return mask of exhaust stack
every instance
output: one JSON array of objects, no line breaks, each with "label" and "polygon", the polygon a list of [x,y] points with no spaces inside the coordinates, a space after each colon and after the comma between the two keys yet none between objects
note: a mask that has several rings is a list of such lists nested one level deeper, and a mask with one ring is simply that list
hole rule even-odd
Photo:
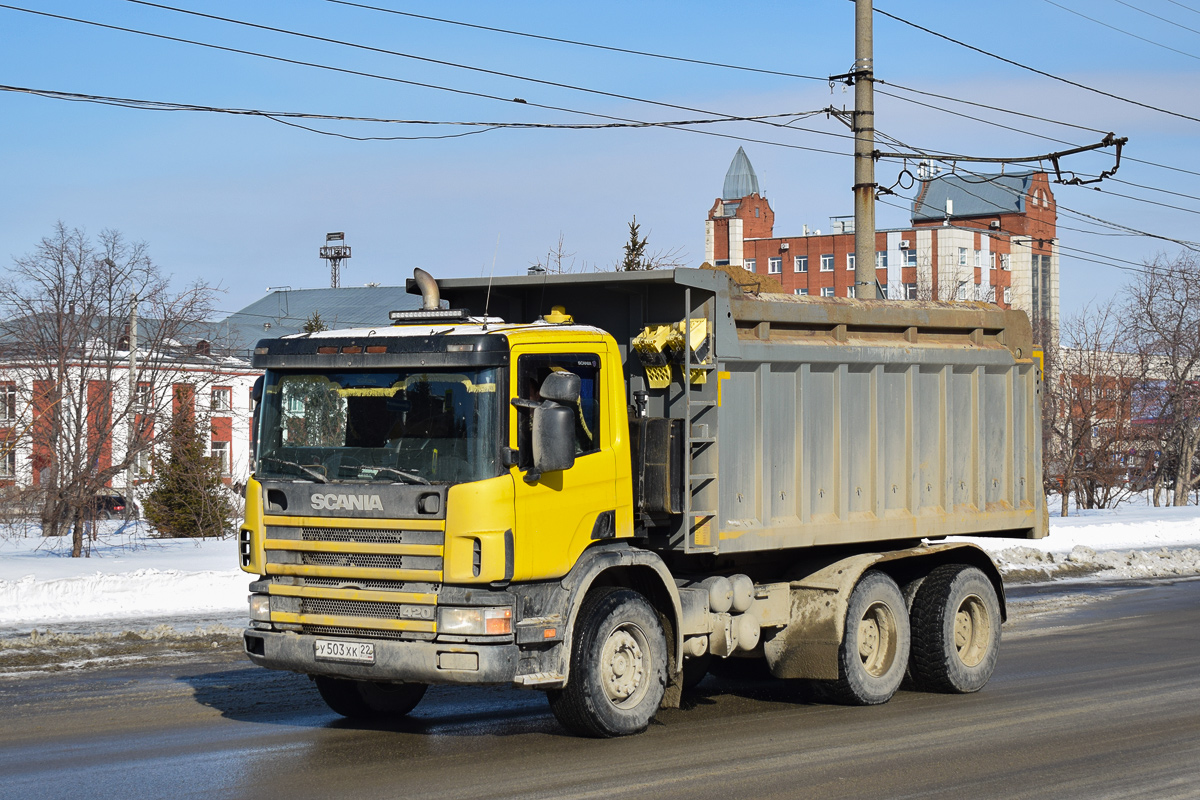
[{"label": "exhaust stack", "polygon": [[422,297],[422,310],[428,311],[440,309],[440,292],[435,279],[431,274],[420,268],[414,268],[414,277],[406,288],[408,292],[412,293],[413,285],[418,289]]}]

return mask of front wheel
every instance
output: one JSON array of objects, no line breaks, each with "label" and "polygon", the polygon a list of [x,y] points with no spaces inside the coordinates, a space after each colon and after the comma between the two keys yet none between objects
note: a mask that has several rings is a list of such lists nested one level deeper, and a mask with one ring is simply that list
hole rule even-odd
[{"label": "front wheel", "polygon": [[916,687],[928,691],[952,693],[970,693],[980,690],[990,679],[998,657],[1000,637],[1001,615],[996,591],[990,580],[979,569],[961,564],[948,564],[936,568],[922,583],[913,600],[912,609],[913,645],[910,669]]},{"label": "front wheel", "polygon": [[665,636],[656,612],[643,596],[631,590],[610,587],[600,589],[586,598],[576,622],[568,683],[563,689],[549,692],[550,707],[561,724],[576,735],[604,738],[634,734],[644,730],[660,705],[665,691],[667,654]]},{"label": "front wheel", "polygon": [[427,686],[423,684],[397,684],[341,679],[317,675],[315,683],[322,698],[331,709],[342,716],[358,720],[382,720],[406,715],[416,707],[427,690]]},{"label": "front wheel", "polygon": [[834,700],[850,705],[875,705],[887,702],[898,689],[904,677],[909,658],[911,638],[909,618],[904,597],[896,582],[886,574],[873,570],[865,573],[851,593],[842,642],[839,649],[839,678],[828,687]]}]

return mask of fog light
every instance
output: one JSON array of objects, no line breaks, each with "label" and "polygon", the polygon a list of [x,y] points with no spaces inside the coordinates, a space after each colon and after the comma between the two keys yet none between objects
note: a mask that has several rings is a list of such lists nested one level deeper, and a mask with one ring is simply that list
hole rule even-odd
[{"label": "fog light", "polygon": [[457,635],[508,635],[512,633],[512,609],[508,607],[473,607],[469,608],[447,607],[438,607],[438,633]]},{"label": "fog light", "polygon": [[270,621],[270,596],[261,594],[251,594],[249,597],[250,619],[253,621]]}]

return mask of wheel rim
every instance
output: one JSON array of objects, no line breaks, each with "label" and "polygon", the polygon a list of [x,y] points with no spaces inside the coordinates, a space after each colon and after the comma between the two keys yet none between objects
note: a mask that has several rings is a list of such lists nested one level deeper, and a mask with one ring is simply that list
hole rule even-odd
[{"label": "wheel rim", "polygon": [[618,708],[631,708],[637,706],[645,696],[649,686],[648,674],[652,667],[648,641],[645,634],[637,625],[626,623],[615,628],[606,640],[601,653],[600,665],[602,682],[608,699]]},{"label": "wheel rim", "polygon": [[976,594],[966,596],[959,605],[955,614],[954,643],[959,658],[967,667],[974,667],[981,663],[986,656],[990,645],[991,633],[991,620],[983,600]]},{"label": "wheel rim", "polygon": [[858,651],[864,670],[873,677],[882,677],[890,670],[895,660],[897,641],[896,621],[891,609],[886,604],[878,602],[868,607],[858,625]]}]

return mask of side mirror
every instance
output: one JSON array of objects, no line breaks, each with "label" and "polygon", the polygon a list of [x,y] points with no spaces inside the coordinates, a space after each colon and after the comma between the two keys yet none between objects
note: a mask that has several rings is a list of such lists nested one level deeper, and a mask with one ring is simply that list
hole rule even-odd
[{"label": "side mirror", "polygon": [[[563,470],[571,468],[575,460],[575,411],[571,408],[560,405],[544,405],[532,409],[532,440],[533,472],[538,474]],[[575,378],[576,388],[578,388],[578,376],[571,376]]]}]

